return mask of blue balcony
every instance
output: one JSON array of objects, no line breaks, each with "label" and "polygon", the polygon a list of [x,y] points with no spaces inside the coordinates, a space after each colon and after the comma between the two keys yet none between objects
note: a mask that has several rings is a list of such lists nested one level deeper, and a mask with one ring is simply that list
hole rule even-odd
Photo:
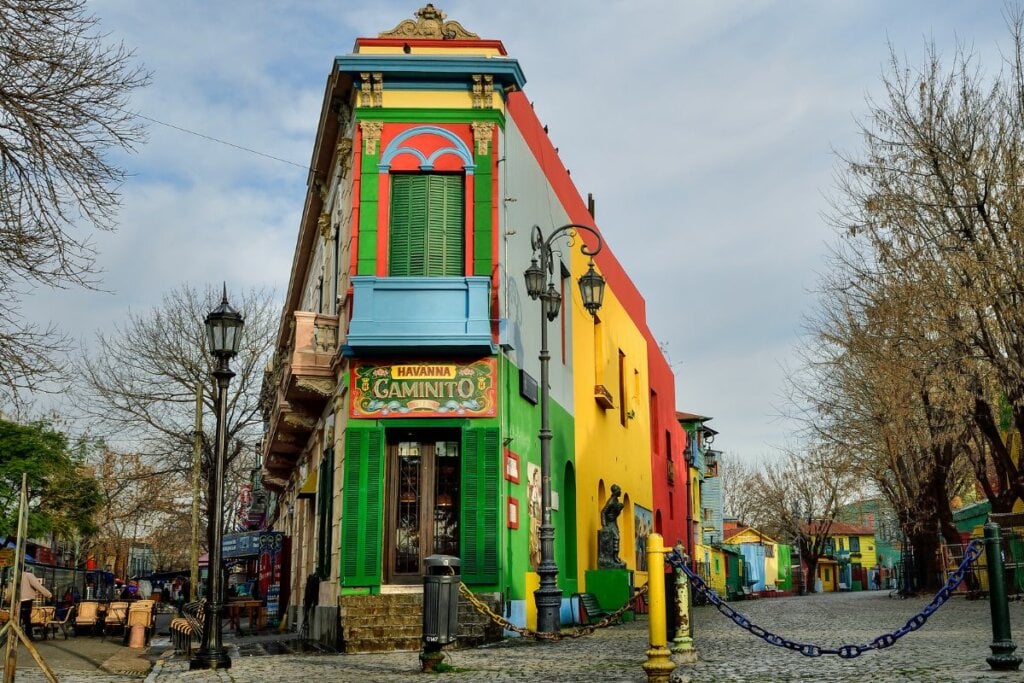
[{"label": "blue balcony", "polygon": [[345,354],[384,354],[396,351],[421,350],[452,353],[489,354],[496,352],[491,333],[490,316],[490,278],[484,276],[470,277],[390,277],[356,276],[351,279],[353,290],[352,314],[345,345]]}]

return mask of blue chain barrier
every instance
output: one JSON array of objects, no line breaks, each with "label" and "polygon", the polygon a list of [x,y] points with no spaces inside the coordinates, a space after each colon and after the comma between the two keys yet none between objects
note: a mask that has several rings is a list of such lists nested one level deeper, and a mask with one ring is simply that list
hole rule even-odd
[{"label": "blue chain barrier", "polygon": [[922,627],[930,616],[951,597],[955,589],[962,583],[969,565],[980,557],[983,545],[981,540],[973,540],[967,547],[961,564],[950,576],[945,585],[938,591],[930,602],[902,626],[890,633],[885,633],[866,644],[846,644],[836,648],[829,648],[790,640],[775,634],[753,623],[743,614],[735,610],[724,601],[696,574],[687,566],[682,555],[676,550],[666,554],[666,562],[686,575],[694,588],[705,596],[719,611],[741,627],[772,645],[789,649],[809,657],[818,657],[824,655],[836,655],[849,660],[871,650],[879,650],[890,647],[900,638]]}]

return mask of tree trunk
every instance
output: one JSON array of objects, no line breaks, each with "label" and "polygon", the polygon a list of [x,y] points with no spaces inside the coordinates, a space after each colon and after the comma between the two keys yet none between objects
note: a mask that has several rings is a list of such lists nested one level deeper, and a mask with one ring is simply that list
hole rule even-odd
[{"label": "tree trunk", "polygon": [[806,563],[806,575],[803,577],[805,589],[807,593],[813,593],[815,589],[817,573],[818,558],[815,556],[810,556]]},{"label": "tree trunk", "polygon": [[937,555],[938,547],[938,540],[934,533],[925,532],[912,535],[909,539],[913,554],[913,574],[915,581],[915,586],[917,590],[931,593],[937,591],[942,584],[944,579],[940,575],[940,568]]}]

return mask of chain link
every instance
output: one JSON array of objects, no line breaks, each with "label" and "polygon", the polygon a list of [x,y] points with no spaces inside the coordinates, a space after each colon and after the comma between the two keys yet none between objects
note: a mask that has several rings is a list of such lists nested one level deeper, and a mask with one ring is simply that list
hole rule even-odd
[{"label": "chain link", "polygon": [[635,600],[648,592],[648,586],[645,585],[635,590],[633,596],[617,610],[609,614],[598,622],[593,624],[571,630],[563,630],[553,633],[540,632],[518,626],[502,616],[496,613],[485,603],[476,596],[465,584],[460,582],[460,593],[477,611],[487,616],[490,620],[504,629],[517,633],[521,636],[541,640],[556,641],[566,638],[576,638],[594,633],[597,629],[609,626],[617,622],[626,611],[634,607]]},{"label": "chain link", "polygon": [[830,648],[789,640],[752,623],[745,615],[735,610],[720,598],[704,581],[687,566],[681,554],[674,550],[666,555],[666,562],[686,575],[694,588],[706,597],[708,601],[733,622],[772,645],[786,648],[810,657],[834,655],[847,659],[853,658],[871,650],[878,650],[890,647],[900,638],[922,627],[930,616],[951,597],[956,588],[960,585],[970,564],[978,559],[982,552],[982,542],[976,539],[970,542],[960,565],[950,576],[946,583],[935,595],[930,603],[893,632],[883,634],[866,644],[845,644],[837,648]]}]

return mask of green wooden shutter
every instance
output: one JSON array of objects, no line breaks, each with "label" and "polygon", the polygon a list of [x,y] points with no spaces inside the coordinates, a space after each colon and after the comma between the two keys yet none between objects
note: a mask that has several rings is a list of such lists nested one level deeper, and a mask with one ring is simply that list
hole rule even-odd
[{"label": "green wooden shutter", "polygon": [[345,477],[343,493],[341,584],[346,587],[369,586],[379,586],[381,582],[381,554],[383,542],[383,475],[384,455],[382,431],[378,428],[350,428],[345,432]]},{"label": "green wooden shutter", "polygon": [[316,562],[317,572],[321,579],[329,578],[332,546],[331,542],[332,534],[331,524],[333,511],[333,488],[334,448],[327,448],[324,453],[318,472],[317,510],[318,514],[318,537]]},{"label": "green wooden shutter", "polygon": [[397,174],[392,177],[389,253],[389,274],[393,276],[459,276],[464,274],[464,206],[464,179],[457,175],[425,174]]},{"label": "green wooden shutter", "polygon": [[426,252],[427,262],[426,276],[456,276],[463,275],[465,270],[463,258],[464,228],[464,204],[463,177],[450,175],[430,176],[428,191],[427,236]]},{"label": "green wooden shutter", "polygon": [[490,584],[498,582],[498,521],[499,517],[498,480],[500,458],[498,428],[472,428],[464,430],[462,457],[462,518],[461,522],[462,562],[461,566],[463,581],[468,584]]}]

